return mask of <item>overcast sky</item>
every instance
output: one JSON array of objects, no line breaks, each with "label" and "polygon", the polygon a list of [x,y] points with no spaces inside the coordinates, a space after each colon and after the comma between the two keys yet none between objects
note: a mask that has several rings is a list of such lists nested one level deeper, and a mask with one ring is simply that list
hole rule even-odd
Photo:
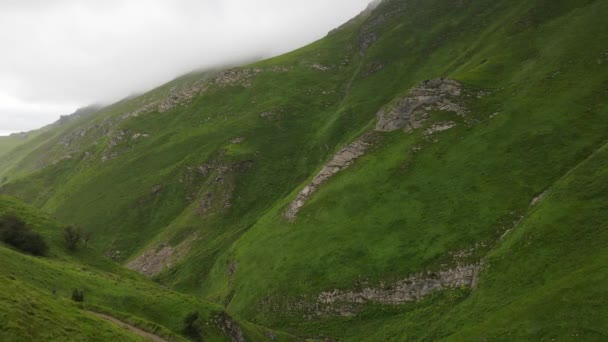
[{"label": "overcast sky", "polygon": [[79,107],[94,103],[110,103],[133,93],[148,90],[194,69],[228,63],[259,56],[271,56],[292,50],[322,37],[328,32],[362,11],[371,0],[0,0],[0,135],[37,128],[54,121],[62,114],[69,114]]}]

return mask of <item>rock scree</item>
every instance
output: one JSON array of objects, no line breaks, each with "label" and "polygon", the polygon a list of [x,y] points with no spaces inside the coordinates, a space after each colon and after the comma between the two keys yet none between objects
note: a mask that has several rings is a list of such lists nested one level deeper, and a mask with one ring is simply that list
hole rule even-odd
[{"label": "rock scree", "polygon": [[350,289],[334,289],[325,291],[315,296],[306,295],[296,298],[269,297],[259,303],[259,309],[274,311],[283,305],[279,303],[286,301],[289,314],[301,315],[306,318],[340,316],[353,316],[365,309],[366,304],[393,305],[400,305],[411,302],[417,302],[436,292],[449,289],[460,288],[476,289],[479,276],[484,267],[483,261],[471,264],[460,263],[451,268],[437,271],[425,271],[413,274],[400,280],[389,282],[382,282],[373,284],[362,282]]},{"label": "rock scree", "polygon": [[314,178],[313,180],[302,189],[294,201],[290,205],[284,215],[287,219],[292,220],[294,219],[299,211],[304,205],[307,199],[315,193],[319,187],[337,173],[349,167],[355,160],[364,155],[370,146],[370,142],[367,142],[368,134],[360,139],[350,144],[335,154],[332,159],[328,162]]},{"label": "rock scree", "polygon": [[142,274],[148,277],[152,277],[158,275],[164,270],[172,267],[189,253],[192,243],[198,238],[198,234],[194,234],[175,247],[171,246],[167,243],[161,243],[155,247],[150,249],[127,264],[126,267]]},{"label": "rock scree", "polygon": [[375,282],[359,281],[348,289],[330,289],[316,295],[308,294],[295,297],[276,295],[272,295],[261,300],[256,307],[258,311],[276,312],[278,310],[286,310],[286,314],[312,319],[316,317],[353,316],[365,309],[368,304],[387,305],[401,305],[412,302],[417,302],[438,291],[459,288],[475,289],[480,275],[485,266],[484,260],[472,263],[464,263],[458,262],[452,267],[434,271],[424,271],[412,274],[400,280]]},{"label": "rock scree", "polygon": [[461,116],[466,114],[466,109],[457,101],[462,93],[462,87],[460,83],[456,81],[448,79],[435,79],[425,81],[413,88],[407,96],[388,106],[380,110],[377,114],[378,122],[377,120],[376,131],[387,132],[394,131],[400,129],[412,130],[421,127],[424,122],[428,119],[428,112],[436,110],[454,112]]},{"label": "rock scree", "polygon": [[334,290],[321,293],[318,297],[318,302],[326,304],[331,304],[343,302],[350,303],[360,303],[373,302],[383,304],[402,304],[408,302],[417,301],[430,294],[436,291],[448,288],[455,288],[463,286],[474,288],[476,287],[478,275],[483,264],[473,264],[471,265],[459,265],[455,268],[433,272],[427,272],[416,274],[391,284],[382,283],[375,287],[367,287],[357,291],[348,291]]}]

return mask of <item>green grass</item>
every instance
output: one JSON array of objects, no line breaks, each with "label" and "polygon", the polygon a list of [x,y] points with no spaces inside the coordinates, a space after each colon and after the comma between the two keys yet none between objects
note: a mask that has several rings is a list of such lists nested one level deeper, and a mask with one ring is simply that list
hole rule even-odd
[{"label": "green grass", "polygon": [[5,155],[18,146],[28,141],[24,138],[17,137],[13,136],[3,136],[1,137],[0,138],[0,157],[4,156]]},{"label": "green grass", "polygon": [[48,293],[44,293],[8,276],[2,275],[0,285],[0,318],[3,322],[0,326],[0,338],[5,341],[41,340],[50,341],[74,340],[101,341],[111,340],[122,341],[139,341],[138,337],[84,312],[74,305],[66,300],[57,298]]},{"label": "green grass", "polygon": [[[0,303],[8,305],[0,311],[7,316],[5,320],[7,327],[2,329],[3,340],[21,340],[25,338],[59,340],[67,336],[98,340],[110,338],[112,332],[122,340],[132,340],[105,326],[108,335],[94,336],[95,325],[100,323],[83,310],[106,313],[170,340],[182,341],[183,320],[189,312],[198,311],[203,322],[209,322],[222,312],[221,307],[203,301],[198,298],[169,290],[100,256],[97,252],[81,245],[75,252],[69,251],[63,246],[61,238],[61,226],[54,220],[17,200],[0,195],[0,214],[11,213],[21,218],[36,231],[44,235],[51,245],[51,254],[44,258],[26,255],[0,245],[0,263],[2,267],[2,293],[9,297],[3,298]],[[203,333],[208,339],[221,341],[226,338],[218,326],[210,324]],[[73,288],[84,291],[85,301],[81,306],[70,301]],[[8,300],[15,288],[23,288],[23,294],[13,300]],[[264,331],[255,327],[245,330],[247,334],[259,334]],[[46,327],[54,321],[58,323],[52,330]]]},{"label": "green grass", "polygon": [[[24,144],[4,155],[0,174],[10,178],[0,191],[20,198],[56,216],[60,220],[96,232],[91,248],[75,256],[55,248],[52,261],[29,258],[30,266],[43,269],[64,268],[67,290],[84,276],[70,267],[79,261],[104,273],[88,279],[95,304],[157,323],[174,332],[179,327],[178,312],[186,312],[193,295],[213,301],[239,319],[302,336],[329,336],[348,340],[511,339],[568,339],[579,333],[591,339],[605,339],[605,285],[605,224],[602,215],[603,146],[608,140],[606,89],[608,57],[608,5],[603,1],[386,0],[373,14],[359,17],[323,39],[297,51],[248,66],[261,68],[280,67],[288,71],[261,71],[249,86],[210,87],[190,103],[165,113],[153,112],[123,120],[121,115],[168,94],[169,90],[208,80],[212,73],[192,73],[136,99],[126,100]],[[459,126],[436,135],[436,143],[423,137],[423,133],[378,133],[374,148],[351,167],[324,184],[306,204],[293,224],[282,218],[287,206],[336,151],[374,127],[378,110],[400,98],[421,81],[441,77],[460,80],[470,96],[462,98],[470,112],[463,118],[437,111],[429,122],[454,120]],[[298,298],[314,298],[318,293],[335,288],[348,289],[362,279],[374,284],[404,278],[411,274],[453,266],[450,253],[481,245],[466,261],[487,260],[479,288],[439,292],[422,301],[401,306],[369,305],[355,318],[307,318],[285,309]],[[176,245],[194,234],[199,236],[187,257],[154,279],[184,295],[171,292],[158,312],[144,304],[155,300],[157,285],[100,259],[102,252],[119,250],[123,264],[160,243]],[[99,285],[114,274],[141,285],[134,304]],[[106,129],[149,134],[146,138],[124,140],[112,150],[120,153],[113,161],[100,162],[110,142]],[[379,39],[362,55],[359,50],[360,36],[371,27]],[[207,163],[233,170],[200,173],[197,168]],[[549,188],[551,193],[540,205],[530,208],[531,201]],[[198,207],[211,194],[211,208],[201,215]],[[525,218],[512,232],[501,238],[523,214]],[[61,140],[78,135],[73,144],[65,148]],[[333,67],[325,72],[310,67],[314,63]],[[379,63],[384,68],[370,75],[365,73]],[[255,161],[248,169],[235,167],[246,161]],[[227,272],[228,264],[237,264],[236,273]],[[236,137],[245,138],[239,145],[229,142]],[[597,187],[595,198],[583,196]],[[267,111],[274,114],[270,119],[259,116]],[[72,159],[57,161],[68,152]]]}]

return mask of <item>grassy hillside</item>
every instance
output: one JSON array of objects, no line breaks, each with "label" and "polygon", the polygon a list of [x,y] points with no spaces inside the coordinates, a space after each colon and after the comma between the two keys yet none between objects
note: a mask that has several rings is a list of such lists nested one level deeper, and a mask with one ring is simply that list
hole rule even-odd
[{"label": "grassy hillside", "polygon": [[[176,290],[212,301],[240,319],[303,336],[361,340],[497,339],[606,338],[606,281],[603,216],[604,146],[608,140],[608,49],[608,5],[605,1],[385,0],[378,8],[363,13],[323,39],[292,53],[236,69],[189,74],[143,96],[123,101],[50,132],[46,139],[26,143],[3,157],[9,163],[0,172],[9,179],[0,191],[20,198],[56,216],[62,222],[77,224],[96,233],[89,263],[94,263],[102,253]],[[393,113],[402,115],[417,101],[423,103],[401,119],[409,125],[390,132],[377,127]],[[170,316],[146,316],[147,307],[132,313],[176,330]],[[111,307],[124,312],[128,306],[112,303]],[[296,205],[295,217],[285,214]]]},{"label": "grassy hillside", "polygon": [[21,144],[26,142],[26,139],[22,138],[23,137],[7,136],[1,136],[0,139],[0,157],[1,157],[8,153],[13,149]]},{"label": "grassy hillside", "polygon": [[[221,341],[230,339],[218,317],[223,317],[221,308],[196,298],[168,290],[136,273],[125,269],[102,257],[94,250],[81,246],[77,251],[67,251],[61,239],[61,227],[56,221],[13,198],[0,196],[0,215],[11,214],[23,219],[32,228],[43,235],[52,249],[47,257],[35,257],[20,253],[4,245],[0,245],[0,263],[2,272],[0,312],[3,316],[0,337],[3,341],[34,340],[51,340],[56,341],[70,339],[97,340],[101,341],[115,338],[122,341],[141,339],[92,315],[91,311],[105,313],[170,340],[186,340],[183,336],[184,320],[189,313],[197,311],[202,322],[206,322],[203,334],[206,339]],[[244,336],[263,336],[264,330],[244,322],[242,327]],[[85,300],[82,304],[70,301],[73,289],[84,291]]]}]

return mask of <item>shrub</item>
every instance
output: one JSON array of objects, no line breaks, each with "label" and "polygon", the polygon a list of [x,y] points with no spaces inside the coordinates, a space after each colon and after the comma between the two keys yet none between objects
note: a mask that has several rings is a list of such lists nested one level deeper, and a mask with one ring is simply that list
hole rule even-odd
[{"label": "shrub", "polygon": [[77,248],[78,244],[81,239],[82,234],[80,229],[70,226],[64,228],[63,233],[64,242],[67,249],[71,250],[75,250]]},{"label": "shrub", "polygon": [[84,300],[84,291],[82,290],[74,289],[72,293],[72,300],[76,302],[83,302]]},{"label": "shrub", "polygon": [[199,317],[199,313],[195,311],[190,313],[189,313],[184,320],[184,334],[192,339],[196,341],[200,340],[200,333],[196,325],[196,323]]},{"label": "shrub", "polygon": [[0,217],[0,240],[9,245],[23,252],[39,256],[45,255],[48,251],[48,246],[41,235],[31,230],[23,221],[16,217],[11,215],[7,215]]},{"label": "shrub", "polygon": [[91,240],[92,240],[93,236],[93,232],[89,231],[82,233],[82,240],[84,244],[84,248],[86,248]]}]

